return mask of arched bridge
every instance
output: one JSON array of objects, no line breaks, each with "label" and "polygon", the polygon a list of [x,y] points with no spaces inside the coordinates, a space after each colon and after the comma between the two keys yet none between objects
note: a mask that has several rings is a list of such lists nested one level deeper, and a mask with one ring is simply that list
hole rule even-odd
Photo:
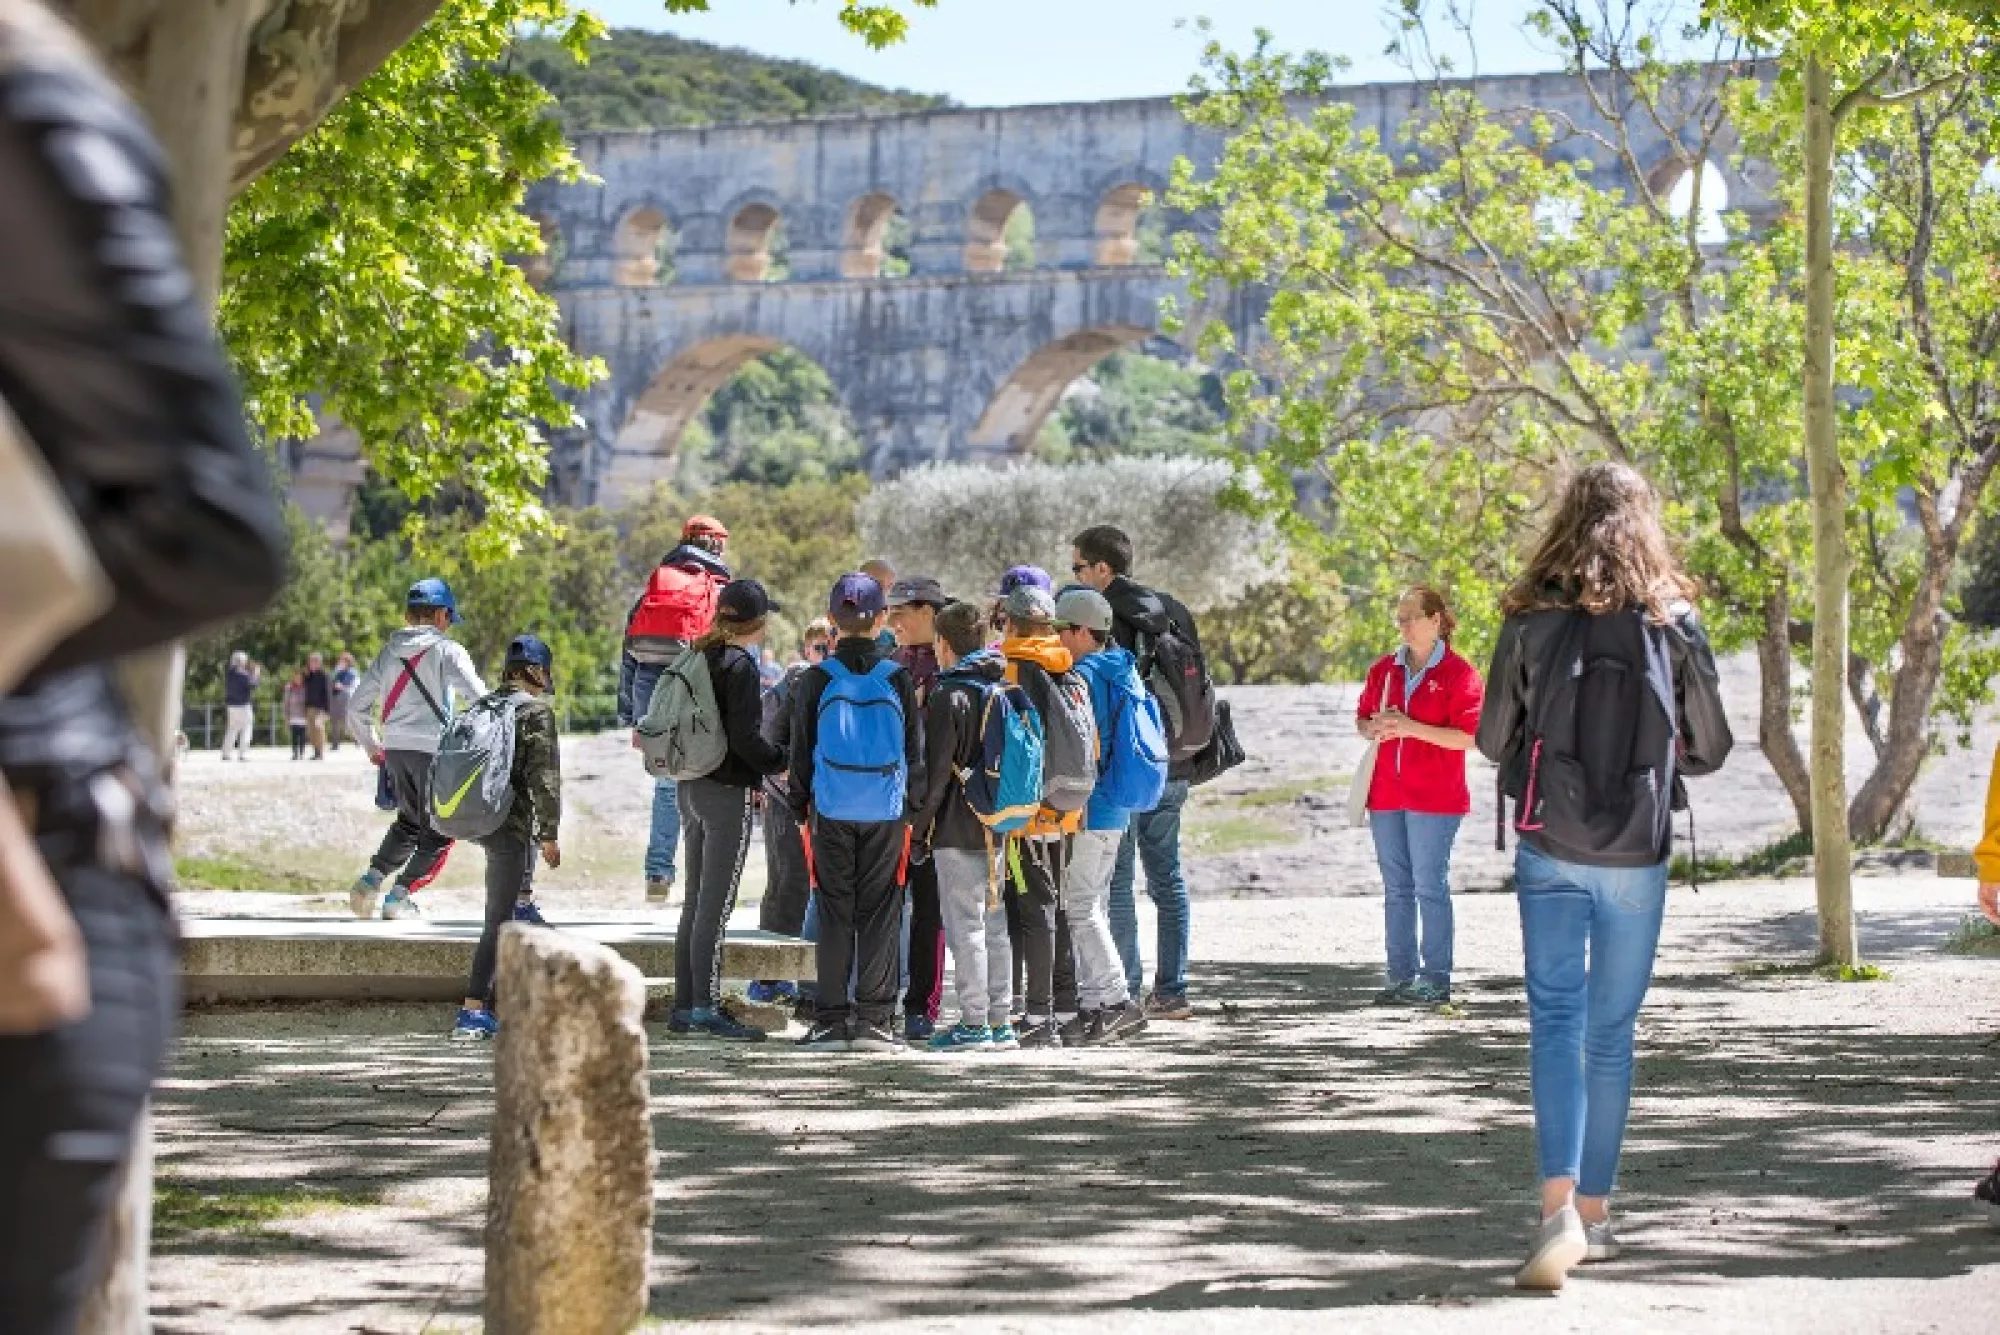
[{"label": "arched bridge", "polygon": [[[604,359],[610,375],[583,399],[587,428],[557,449],[557,491],[565,500],[617,503],[671,473],[681,434],[711,393],[748,359],[787,345],[825,367],[858,428],[869,470],[881,475],[928,459],[999,456],[1026,448],[1069,382],[1108,352],[1158,334],[1160,301],[1176,287],[1163,271],[1142,199],[1163,188],[1176,157],[1213,163],[1221,140],[1188,126],[1171,98],[1102,103],[937,111],[579,136],[578,153],[598,182],[538,186],[527,202],[551,248],[529,271],[558,298],[571,346]],[[1483,79],[1474,86],[1488,106],[1560,110],[1586,130],[1602,126],[1573,76],[1550,74]],[[1387,141],[1428,103],[1430,85],[1380,83],[1337,90]],[[1684,155],[1663,137],[1637,153],[1649,174],[1687,171]],[[1581,135],[1562,151],[1594,157],[1598,181],[1624,179],[1622,163]],[[1025,204],[1034,220],[1033,259],[1009,252],[1008,221]],[[1750,206],[1764,194],[1722,158],[1716,161],[1734,207]],[[1254,332],[1254,306],[1238,300],[1224,313],[1245,337]]]}]

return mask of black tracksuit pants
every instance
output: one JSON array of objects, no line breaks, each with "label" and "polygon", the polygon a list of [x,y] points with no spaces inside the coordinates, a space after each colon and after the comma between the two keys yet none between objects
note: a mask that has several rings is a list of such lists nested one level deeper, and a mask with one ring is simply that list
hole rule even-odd
[{"label": "black tracksuit pants", "polygon": [[904,1015],[936,1021],[940,1010],[944,977],[945,941],[938,877],[935,862],[928,859],[923,863],[911,865],[908,871],[908,891],[911,902],[911,921],[908,948],[908,983],[903,1002]]},{"label": "black tracksuit pants", "polygon": [[764,806],[764,835],[767,871],[767,885],[760,907],[759,926],[761,930],[797,938],[803,928],[810,887],[800,826],[784,802],[768,796]]},{"label": "black tracksuit pants", "polygon": [[[902,821],[857,823],[832,820],[813,815],[811,831],[820,907],[816,956],[819,996],[815,1018],[823,1022],[843,1022],[852,1017],[884,1028],[891,1024],[899,978],[902,890],[897,881],[907,825]],[[847,1002],[850,971],[856,974],[853,1007]]]},{"label": "black tracksuit pants", "polygon": [[454,842],[431,827],[429,815],[429,782],[434,756],[426,751],[386,750],[383,766],[389,771],[397,803],[396,819],[384,836],[369,866],[384,879],[400,868],[395,884],[412,894],[429,885],[442,870]]},{"label": "black tracksuit pants", "polygon": [[540,849],[523,836],[503,831],[478,841],[486,856],[484,927],[474,955],[466,997],[482,999],[490,1010],[494,1009],[498,935],[502,927],[512,919],[516,903],[532,896],[532,883]]},{"label": "black tracksuit pants", "polygon": [[1075,967],[1066,916],[1060,911],[1061,889],[1068,862],[1069,839],[1053,840],[1018,840],[1016,851],[1026,892],[1010,878],[1007,906],[1009,933],[1014,955],[1017,1003],[1031,1019],[1043,1019],[1077,1010]]}]

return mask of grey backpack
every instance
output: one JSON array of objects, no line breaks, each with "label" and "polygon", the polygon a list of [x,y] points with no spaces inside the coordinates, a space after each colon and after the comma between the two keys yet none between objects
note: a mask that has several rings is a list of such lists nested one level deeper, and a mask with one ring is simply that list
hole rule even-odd
[{"label": "grey backpack", "polygon": [[1087,682],[1075,671],[1049,675],[1051,706],[1044,720],[1045,744],[1043,763],[1044,783],[1044,805],[1055,812],[1070,813],[1085,810],[1098,778],[1099,741]]},{"label": "grey backpack", "polygon": [[727,742],[705,654],[691,646],[663,667],[646,711],[636,727],[646,770],[656,777],[680,781],[704,777],[720,766],[727,754]]},{"label": "grey backpack", "polygon": [[476,840],[497,832],[504,823],[515,798],[511,780],[515,749],[517,709],[526,696],[509,690],[486,695],[452,720],[443,733],[431,769],[429,801],[431,823],[437,832],[453,839]]}]

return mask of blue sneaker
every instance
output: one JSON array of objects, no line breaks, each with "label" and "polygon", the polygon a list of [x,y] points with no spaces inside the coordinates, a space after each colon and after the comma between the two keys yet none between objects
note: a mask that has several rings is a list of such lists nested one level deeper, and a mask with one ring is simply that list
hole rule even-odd
[{"label": "blue sneaker", "polygon": [[750,983],[746,991],[746,996],[749,1001],[760,1004],[789,1004],[797,1001],[798,989],[795,982],[761,980]]},{"label": "blue sneaker", "polygon": [[399,886],[391,891],[382,901],[381,913],[384,920],[419,919],[424,917],[423,912],[416,901],[407,890]]},{"label": "blue sneaker", "polygon": [[450,1038],[455,1041],[491,1040],[496,1036],[499,1028],[499,1021],[490,1011],[460,1008]]},{"label": "blue sneaker", "polygon": [[512,922],[547,927],[547,923],[532,900],[522,899],[517,901],[512,914]]},{"label": "blue sneaker", "polygon": [[928,1040],[928,1050],[935,1052],[973,1051],[990,1049],[993,1041],[992,1031],[986,1027],[960,1023],[950,1028],[936,1033]]},{"label": "blue sneaker", "polygon": [[937,1032],[935,1023],[929,1018],[921,1014],[906,1015],[904,1030],[904,1041],[915,1043],[929,1041]]},{"label": "blue sneaker", "polygon": [[1020,1047],[1018,1032],[1010,1022],[991,1026],[989,1030],[989,1047],[993,1050],[1016,1050]]},{"label": "blue sneaker", "polygon": [[681,1009],[675,1009],[670,1012],[667,1024],[669,1031],[678,1034],[686,1034],[692,1032],[695,1026],[691,1013],[687,1010]]}]

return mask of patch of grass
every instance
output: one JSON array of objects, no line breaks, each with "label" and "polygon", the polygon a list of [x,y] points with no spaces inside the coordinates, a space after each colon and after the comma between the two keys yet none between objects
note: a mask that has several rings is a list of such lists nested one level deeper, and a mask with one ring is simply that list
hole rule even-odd
[{"label": "patch of grass", "polygon": [[2000,928],[1981,915],[1973,914],[1963,918],[1944,943],[1943,949],[1949,953],[1976,955],[2000,955]]},{"label": "patch of grass", "polygon": [[294,1184],[276,1189],[245,1186],[239,1189],[222,1184],[212,1191],[164,1177],[155,1184],[153,1207],[153,1236],[155,1243],[171,1243],[198,1234],[223,1234],[244,1238],[273,1237],[275,1225],[282,1221],[338,1209],[360,1208],[381,1203],[382,1191],[372,1188],[349,1188]]},{"label": "patch of grass", "polygon": [[1299,839],[1298,833],[1270,818],[1252,815],[1196,817],[1187,823],[1186,832],[1194,851],[1211,855],[1221,855],[1257,848],[1294,843]]},{"label": "patch of grass", "polygon": [[1737,965],[1731,971],[1741,976],[1756,978],[1816,978],[1826,981],[1846,983],[1888,981],[1894,976],[1878,966],[1865,963],[1858,965],[1838,965],[1821,961],[1805,962],[1756,961]]},{"label": "patch of grass", "polygon": [[1231,800],[1240,807],[1255,809],[1289,807],[1306,795],[1343,789],[1352,781],[1350,775],[1320,775],[1235,795]]},{"label": "patch of grass", "polygon": [[[1798,861],[1812,857],[1811,837],[1797,831],[1738,858],[1702,857],[1699,863],[1699,877],[1704,881],[1712,881],[1781,876]],[[1672,859],[1669,874],[1672,882],[1689,880],[1691,868],[1689,857],[1678,855]]]},{"label": "patch of grass", "polygon": [[180,888],[188,890],[233,892],[256,891],[302,895],[319,895],[336,893],[346,888],[342,881],[295,870],[275,868],[230,857],[176,857],[175,875]]}]

